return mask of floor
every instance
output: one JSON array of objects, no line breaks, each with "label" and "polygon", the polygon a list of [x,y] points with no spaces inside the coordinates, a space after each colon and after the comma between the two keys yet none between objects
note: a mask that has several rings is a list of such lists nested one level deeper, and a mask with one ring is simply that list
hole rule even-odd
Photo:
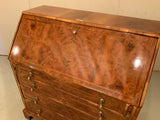
[{"label": "floor", "polygon": [[[23,115],[22,110],[24,107],[24,106],[21,99],[20,94],[13,75],[8,61],[6,56],[0,56],[0,119],[3,120],[26,120]],[[160,72],[153,72],[151,80],[147,94],[144,105],[141,111],[137,120],[159,120],[160,116]]]}]

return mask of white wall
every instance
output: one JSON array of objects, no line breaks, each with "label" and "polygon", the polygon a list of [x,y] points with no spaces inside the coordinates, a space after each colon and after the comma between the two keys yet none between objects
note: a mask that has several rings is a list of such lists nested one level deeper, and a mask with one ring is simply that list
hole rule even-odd
[{"label": "white wall", "polygon": [[[160,6],[159,8],[160,1],[158,0],[13,0],[15,1],[7,0],[0,0],[0,50],[0,54],[3,55],[7,55],[14,35],[19,18],[21,14],[21,11],[41,5],[50,5],[62,7],[78,9],[82,10],[86,10],[98,12],[121,15],[134,17],[143,18],[155,20],[159,20],[160,22]],[[155,70],[160,70],[160,52],[159,52],[155,67]]]},{"label": "white wall", "polygon": [[7,55],[10,48],[11,43],[15,32],[16,30],[17,24],[19,20],[20,14],[21,16],[21,12],[23,9],[27,9],[29,8],[28,1],[29,0],[13,0],[15,1],[7,0],[0,0],[0,55]]}]

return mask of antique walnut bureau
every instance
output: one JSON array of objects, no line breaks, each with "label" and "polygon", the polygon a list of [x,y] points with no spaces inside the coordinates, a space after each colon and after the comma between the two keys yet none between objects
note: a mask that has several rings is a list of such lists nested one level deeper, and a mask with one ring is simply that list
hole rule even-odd
[{"label": "antique walnut bureau", "polygon": [[127,17],[91,12],[62,8],[47,6],[41,6],[23,12],[8,57],[16,79],[25,107],[23,111],[26,118],[31,120],[32,116],[38,120],[136,120],[143,103],[151,75],[159,45],[160,29],[160,22],[148,20]]}]

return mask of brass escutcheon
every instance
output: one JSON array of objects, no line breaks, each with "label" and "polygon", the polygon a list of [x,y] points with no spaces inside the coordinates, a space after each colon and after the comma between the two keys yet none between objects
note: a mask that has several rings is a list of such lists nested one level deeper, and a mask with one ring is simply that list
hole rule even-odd
[{"label": "brass escutcheon", "polygon": [[72,31],[73,34],[76,34],[77,32],[76,28],[75,30]]},{"label": "brass escutcheon", "polygon": [[75,36],[76,35],[79,28],[77,25],[72,32]]}]

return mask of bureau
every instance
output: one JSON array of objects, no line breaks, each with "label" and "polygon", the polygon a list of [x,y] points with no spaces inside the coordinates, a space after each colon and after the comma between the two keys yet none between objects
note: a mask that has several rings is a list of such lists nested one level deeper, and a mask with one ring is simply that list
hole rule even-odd
[{"label": "bureau", "polygon": [[135,18],[126,17],[93,12],[76,10],[49,6],[41,6],[23,12],[21,16],[13,42],[8,57],[25,107],[23,111],[25,116],[29,120],[34,117],[38,120],[136,120],[143,103],[153,68],[157,53],[160,41],[160,22]]}]

